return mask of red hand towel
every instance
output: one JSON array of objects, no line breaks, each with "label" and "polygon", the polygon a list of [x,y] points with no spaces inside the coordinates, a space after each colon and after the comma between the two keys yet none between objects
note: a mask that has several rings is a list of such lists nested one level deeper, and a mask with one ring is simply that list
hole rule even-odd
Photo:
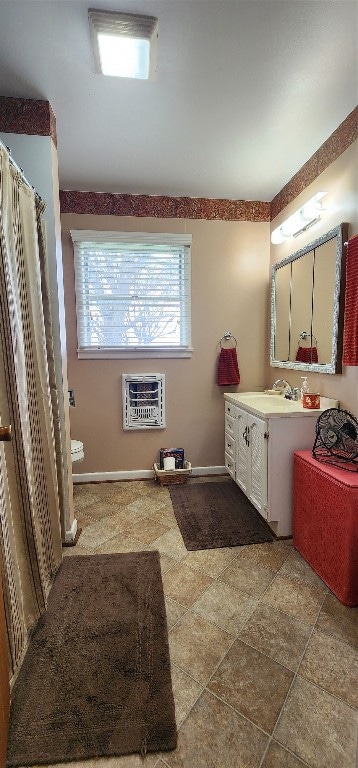
[{"label": "red hand towel", "polygon": [[345,300],[343,351],[343,365],[350,366],[358,366],[358,235],[354,235],[348,242],[346,264],[346,277]]},{"label": "red hand towel", "polygon": [[227,349],[221,348],[218,361],[217,384],[220,386],[231,385],[240,383],[240,374],[238,364],[236,348],[231,348]]},{"label": "red hand towel", "polygon": [[296,361],[307,363],[318,363],[318,353],[316,347],[298,347],[296,357]]}]

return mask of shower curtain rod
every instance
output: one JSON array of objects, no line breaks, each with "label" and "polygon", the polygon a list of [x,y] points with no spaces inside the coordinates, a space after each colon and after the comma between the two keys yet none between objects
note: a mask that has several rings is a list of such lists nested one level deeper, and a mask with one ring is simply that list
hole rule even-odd
[{"label": "shower curtain rod", "polygon": [[10,163],[21,176],[23,181],[26,186],[33,190],[40,200],[42,200],[41,196],[40,196],[35,188],[27,179],[23,170],[16,162],[13,158],[11,150],[0,138],[0,146],[7,151],[9,155],[9,159]]}]

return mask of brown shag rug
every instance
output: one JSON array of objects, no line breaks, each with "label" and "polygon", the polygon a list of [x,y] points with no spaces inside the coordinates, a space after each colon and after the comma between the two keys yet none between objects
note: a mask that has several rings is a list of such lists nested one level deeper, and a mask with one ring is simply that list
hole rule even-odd
[{"label": "brown shag rug", "polygon": [[275,537],[268,525],[234,482],[202,482],[169,487],[174,513],[184,541],[186,548],[191,551],[253,544],[273,541]]},{"label": "brown shag rug", "polygon": [[7,766],[14,766],[76,761],[92,758],[175,749],[177,740],[174,705],[171,680],[166,615],[158,551],[136,553],[66,557],[61,565],[50,594],[48,609],[37,625],[12,693],[8,755]]}]

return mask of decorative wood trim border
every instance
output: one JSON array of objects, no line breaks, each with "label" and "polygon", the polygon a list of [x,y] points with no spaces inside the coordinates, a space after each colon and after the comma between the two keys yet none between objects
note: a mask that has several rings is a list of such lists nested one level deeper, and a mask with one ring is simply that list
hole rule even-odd
[{"label": "decorative wood trim border", "polygon": [[271,221],[326,169],[334,161],[358,138],[358,105],[338,127],[313,155],[289,181],[271,201]]},{"label": "decorative wood trim border", "polygon": [[175,218],[238,221],[270,221],[270,202],[234,200],[159,196],[67,191],[60,191],[60,201],[61,213],[125,216],[142,217]]},{"label": "decorative wood trim border", "polygon": [[48,101],[8,97],[0,96],[0,131],[8,133],[25,134],[29,135],[50,136],[54,142],[57,147],[56,123],[56,119],[50,104]]}]

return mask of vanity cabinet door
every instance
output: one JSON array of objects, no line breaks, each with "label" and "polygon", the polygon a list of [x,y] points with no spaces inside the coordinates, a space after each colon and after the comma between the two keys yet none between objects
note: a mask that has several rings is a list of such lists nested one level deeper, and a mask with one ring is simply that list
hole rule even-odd
[{"label": "vanity cabinet door", "polygon": [[263,517],[267,518],[267,441],[265,437],[268,429],[267,422],[252,415],[237,407],[236,421],[237,425],[236,448],[236,482]]},{"label": "vanity cabinet door", "polygon": [[267,422],[248,414],[247,421],[249,446],[248,447],[248,477],[247,481],[248,489],[248,497],[253,504],[263,517],[267,518],[267,441],[266,437],[268,429]]},{"label": "vanity cabinet door", "polygon": [[247,497],[249,495],[248,482],[248,449],[247,432],[248,426],[247,421],[248,413],[238,408],[237,411],[237,427],[236,450],[237,450],[236,457],[236,482]]}]

